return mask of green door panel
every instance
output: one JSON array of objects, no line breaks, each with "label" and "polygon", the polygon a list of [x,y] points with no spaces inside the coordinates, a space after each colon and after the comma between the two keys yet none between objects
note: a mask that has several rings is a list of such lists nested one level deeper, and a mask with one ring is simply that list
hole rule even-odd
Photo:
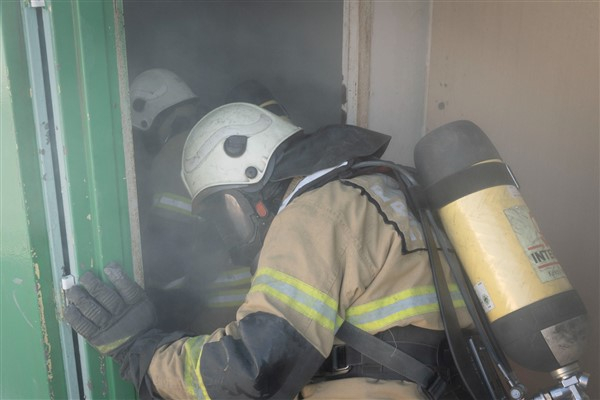
[{"label": "green door panel", "polygon": [[33,121],[33,107],[29,80],[20,2],[3,2],[0,9],[1,84],[0,97],[0,286],[0,399],[50,399],[67,397],[57,319],[50,262],[50,253],[41,187],[42,178],[37,160],[36,126]]},{"label": "green door panel", "polygon": [[127,107],[126,76],[121,1],[46,1],[37,9],[24,2],[0,2],[2,55],[1,132],[1,228],[0,399],[42,399],[51,398],[122,399],[135,398],[134,387],[120,379],[117,365],[78,339],[79,353],[74,352],[72,333],[61,317],[64,300],[60,287],[62,274],[69,271],[76,277],[90,269],[100,274],[102,265],[117,259],[132,273],[132,253],[128,193],[135,177],[126,177],[123,130],[121,104]]}]

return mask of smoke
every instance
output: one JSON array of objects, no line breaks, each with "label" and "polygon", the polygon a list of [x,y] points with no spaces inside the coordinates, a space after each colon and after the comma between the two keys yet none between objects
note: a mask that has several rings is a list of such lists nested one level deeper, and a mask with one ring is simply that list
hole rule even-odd
[{"label": "smoke", "polygon": [[125,1],[125,23],[130,80],[145,69],[159,67],[170,69],[182,77],[210,108],[221,105],[227,92],[244,80],[255,79],[266,85],[280,102],[287,107],[293,120],[308,131],[313,131],[324,125],[340,122],[342,75],[342,1],[197,1],[193,2],[163,1],[152,2]]},{"label": "smoke", "polygon": [[[222,105],[228,92],[243,81],[254,79],[265,85],[288,111],[293,122],[310,132],[322,126],[341,122],[342,76],[342,1],[132,1],[124,0],[128,68],[130,83],[139,73],[151,68],[166,68],[181,76],[209,110]],[[223,244],[215,241],[216,234],[207,226],[183,227],[150,215],[153,179],[149,171],[154,160],[145,152],[140,137],[135,137],[135,152],[143,256],[147,288],[159,307],[166,328],[179,328],[192,308],[202,305],[206,300],[203,296],[209,284],[228,262]],[[168,168],[173,180],[179,179],[179,160],[173,160],[174,168]],[[176,288],[179,277],[184,277],[184,285],[175,290],[165,288],[171,281]]]}]

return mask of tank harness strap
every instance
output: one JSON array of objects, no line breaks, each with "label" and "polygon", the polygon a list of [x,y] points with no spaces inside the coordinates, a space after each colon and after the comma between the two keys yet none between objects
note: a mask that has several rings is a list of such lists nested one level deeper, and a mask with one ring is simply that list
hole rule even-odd
[{"label": "tank harness strap", "polygon": [[498,162],[488,162],[474,165],[452,174],[429,186],[424,189],[426,195],[425,197],[430,199],[428,204],[434,209],[439,209],[452,202],[471,193],[494,186],[505,185],[512,185],[518,188],[519,185],[511,171],[506,164]]},{"label": "tank harness strap", "polygon": [[[433,351],[428,352],[421,349],[419,358],[424,358],[425,362],[421,361],[398,348],[377,337],[370,334],[347,322],[343,322],[336,334],[338,338],[346,343],[346,360],[336,366],[338,375],[344,374],[349,371],[352,366],[353,350],[367,357],[366,362],[359,364],[363,373],[354,375],[370,377],[381,379],[400,379],[415,382],[430,399],[439,399],[446,390],[447,382],[436,370],[425,363],[437,364],[437,348]],[[332,354],[333,359],[339,359],[339,347],[334,347]],[[361,361],[366,361],[361,357]]]}]

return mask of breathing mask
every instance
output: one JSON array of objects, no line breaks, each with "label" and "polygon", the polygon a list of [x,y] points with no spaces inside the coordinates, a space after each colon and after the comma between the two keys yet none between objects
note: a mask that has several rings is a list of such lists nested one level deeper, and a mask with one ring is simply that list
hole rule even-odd
[{"label": "breathing mask", "polygon": [[255,265],[256,258],[259,253],[265,236],[274,215],[267,207],[260,193],[249,193],[236,189],[230,189],[215,193],[202,201],[198,206],[196,211],[199,215],[212,223],[230,252],[232,260],[235,264]]}]

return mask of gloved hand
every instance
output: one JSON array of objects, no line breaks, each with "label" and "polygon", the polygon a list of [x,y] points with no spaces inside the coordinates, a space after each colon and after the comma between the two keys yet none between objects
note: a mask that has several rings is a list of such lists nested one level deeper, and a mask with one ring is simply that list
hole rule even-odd
[{"label": "gloved hand", "polygon": [[88,271],[79,279],[79,284],[71,288],[66,292],[66,296],[70,303],[64,311],[64,317],[74,330],[82,336],[102,354],[114,357],[120,364],[124,353],[136,339],[153,328],[157,321],[156,313],[152,304],[141,287],[127,276],[119,264],[110,262],[103,270],[115,289],[104,283],[96,276]]}]

